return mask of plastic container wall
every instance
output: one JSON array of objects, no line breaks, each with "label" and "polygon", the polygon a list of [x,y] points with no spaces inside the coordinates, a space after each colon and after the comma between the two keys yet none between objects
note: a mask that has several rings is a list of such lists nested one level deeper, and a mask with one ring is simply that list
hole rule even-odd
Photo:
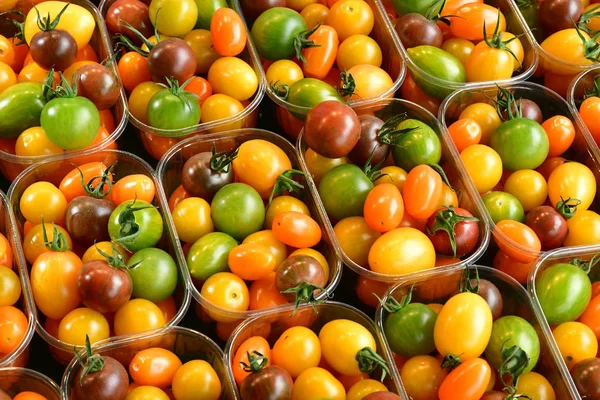
[{"label": "plastic container wall", "polygon": [[23,368],[0,368],[0,389],[4,390],[9,396],[13,397],[22,392],[31,391],[43,396],[48,400],[61,400],[60,389],[56,383],[44,375],[36,371]]},{"label": "plastic container wall", "polygon": [[[558,363],[560,356],[552,342],[551,333],[543,317],[534,306],[533,302],[526,289],[511,277],[493,268],[482,266],[476,266],[481,279],[489,280],[500,290],[503,300],[503,315],[514,315],[524,318],[534,327],[540,340],[540,357],[535,370],[543,375],[550,383],[554,389],[558,400],[573,399],[569,386],[563,378]],[[444,304],[449,297],[459,289],[459,281],[464,270],[454,270],[452,271],[438,271],[434,276],[416,276],[393,287],[388,295],[400,300],[410,289],[413,284],[412,303],[437,303]],[[387,358],[392,358],[392,351],[385,337],[383,324],[388,314],[383,307],[378,307],[375,318],[378,329],[383,339]],[[405,389],[401,379],[399,375],[395,377]],[[393,373],[400,373],[395,367]],[[468,267],[473,271],[473,267]],[[472,278],[475,273],[471,273]]]},{"label": "plastic container wall", "polygon": [[575,118],[582,129],[590,132],[590,135],[596,144],[600,144],[600,136],[592,134],[590,130],[586,125],[579,112],[579,109],[587,90],[594,90],[595,80],[600,77],[600,65],[599,65],[585,71],[576,76],[569,87],[567,94],[567,100]]},{"label": "plastic container wall", "polygon": [[[392,98],[403,82],[406,73],[398,44],[394,37],[392,30],[384,10],[377,0],[365,0],[372,10],[374,17],[374,28],[370,35],[380,46],[382,53],[382,63],[381,68],[387,72],[394,82],[393,86],[378,98]],[[260,64],[260,69],[266,88],[266,92],[269,98],[279,107],[291,113],[302,116],[307,114],[310,108],[299,106],[292,104],[278,96],[270,85],[266,80],[266,76],[262,64]],[[369,99],[367,100],[356,100],[349,103],[352,107],[357,107],[372,104],[379,99]],[[246,12],[237,0],[233,0],[236,5],[234,8]],[[283,117],[298,121],[293,115],[289,114]],[[251,21],[246,17],[247,26],[251,28]],[[278,113],[278,118],[283,127],[282,119],[282,115]]]},{"label": "plastic container wall", "polygon": [[[89,148],[78,150],[67,151],[60,155],[46,156],[18,156],[12,153],[6,152],[4,147],[0,152],[0,170],[5,177],[11,182],[16,178],[18,174],[31,165],[66,156],[81,157],[86,157],[87,162],[96,161],[93,154],[104,149],[116,149],[115,142],[123,132],[127,125],[127,115],[126,98],[124,89],[121,89],[121,93],[116,104],[111,110],[114,118],[115,128],[113,132],[103,141]],[[100,62],[105,59],[110,59],[113,55],[112,45],[110,37],[103,19],[98,10],[92,3],[86,0],[71,0],[71,3],[83,7],[91,13],[96,23],[96,27],[89,43],[96,53]],[[25,12],[30,8],[33,2],[25,0],[20,0],[17,4],[17,8],[24,8]],[[108,66],[119,80],[119,76],[115,63]],[[4,33],[0,29],[0,34]]]},{"label": "plastic container wall", "polygon": [[[446,131],[435,117],[425,109],[413,103],[399,99],[391,99],[389,100],[380,100],[374,104],[360,107],[355,110],[358,115],[373,113],[384,121],[395,115],[406,113],[408,118],[412,118],[422,121],[431,127],[440,139],[442,146],[442,158],[440,164],[444,169],[453,187],[457,192],[460,207],[470,211],[479,221],[479,237],[477,246],[474,251],[459,263],[440,268],[453,268],[473,263],[483,255],[489,243],[489,229],[485,218],[483,204],[479,201],[477,193],[472,187],[468,175],[451,144],[451,140]],[[374,272],[357,264],[346,255],[336,238],[332,224],[328,217],[319,195],[317,187],[308,168],[304,155],[308,147],[301,132],[297,145],[301,166],[308,178],[308,185],[314,197],[318,199],[318,209],[328,234],[333,240],[333,244],[339,256],[345,265],[358,274],[372,280],[392,283],[409,278],[409,275],[388,275]],[[433,269],[423,273],[434,273]]]},{"label": "plastic container wall", "polygon": [[[256,92],[245,106],[244,110],[237,114],[227,118],[200,124],[188,128],[173,130],[166,130],[154,128],[140,121],[129,113],[129,118],[133,125],[139,132],[143,143],[150,155],[156,159],[160,159],[166,150],[174,145],[182,138],[192,135],[201,135],[209,133],[222,132],[235,129],[250,128],[256,126],[258,111],[258,107],[264,95],[265,89],[265,81],[262,77],[263,74],[258,55],[251,41],[248,32],[248,40],[245,49],[238,57],[250,65],[257,75],[259,84]],[[117,0],[103,0],[100,5],[101,14],[105,16],[111,5]],[[241,15],[237,2],[229,0],[228,5]]]},{"label": "plastic container wall", "polygon": [[[555,115],[564,115],[573,121],[576,131],[574,142],[564,156],[568,160],[577,161],[586,165],[593,171],[595,176],[600,176],[599,151],[597,146],[587,131],[581,128],[577,121],[573,111],[564,99],[556,93],[538,84],[525,82],[509,85],[501,86],[513,92],[516,98],[530,99],[540,107],[544,120]],[[490,97],[495,99],[498,89],[494,84],[474,90],[463,90],[455,92],[444,101],[440,110],[439,117],[440,122],[446,127],[457,121],[462,111],[469,105],[480,102],[491,103]],[[496,241],[503,241],[520,253],[530,255],[534,259],[537,255],[513,241],[495,229],[495,225],[482,202],[481,197],[477,195],[477,201],[484,212],[485,218]],[[594,210],[598,208],[600,191],[597,191],[596,198],[590,209]],[[474,185],[469,178],[472,192],[477,193]],[[458,153],[453,142],[452,146],[458,157]],[[495,242],[489,249],[496,249]],[[600,183],[597,177],[597,185]]]},{"label": "plastic container wall", "polygon": [[[287,307],[277,310],[246,320],[236,329],[227,343],[225,350],[227,368],[231,382],[235,382],[231,365],[231,361],[241,344],[252,336],[263,336],[272,346],[284,331],[294,326],[304,326],[309,328],[317,334],[326,323],[338,319],[347,319],[358,323],[368,329],[375,339],[377,346],[376,352],[383,357],[393,375],[385,377],[384,383],[390,392],[396,393],[402,398],[408,400],[406,393],[399,383],[398,376],[394,362],[390,352],[385,350],[383,339],[372,319],[362,312],[355,308],[345,304],[336,302],[329,302],[316,306],[316,312],[308,305],[301,306],[294,317],[290,318],[293,307]],[[235,384],[237,399],[240,399],[238,388]],[[381,373],[375,370],[376,375]]]},{"label": "plastic container wall", "polygon": [[[493,81],[501,85],[512,84],[517,82],[524,81],[533,75],[538,64],[538,55],[532,39],[528,33],[529,30],[524,22],[520,17],[518,10],[511,0],[485,0],[484,3],[489,4],[500,9],[506,18],[507,22],[507,31],[517,36],[522,35],[519,40],[521,41],[524,51],[524,60],[521,69],[516,72],[510,79]],[[438,78],[427,73],[410,60],[407,52],[394,29],[394,39],[401,50],[403,59],[412,78],[421,88],[427,88],[426,92],[431,95],[441,100],[456,90],[465,89],[474,89],[490,83],[486,82],[455,83]],[[393,27],[394,23],[389,23]]]},{"label": "plastic container wall", "polygon": [[[543,313],[541,305],[539,302],[535,285],[542,272],[553,265],[559,263],[569,263],[575,259],[584,260],[588,261],[594,256],[600,253],[600,246],[585,246],[571,249],[565,248],[549,252],[539,259],[535,267],[530,273],[529,277],[528,288],[543,325],[544,330],[549,333],[549,343],[554,347],[554,351],[560,356],[558,346],[552,335],[551,329]],[[578,400],[582,399],[577,390],[567,366],[562,357],[558,357],[558,365],[563,376],[563,378],[568,384],[573,398]]]},{"label": "plastic container wall", "polygon": [[[12,184],[9,193],[10,203],[16,219],[18,243],[22,243],[23,224],[25,220],[20,211],[20,199],[25,189],[35,182],[48,181],[58,186],[63,176],[74,167],[72,163],[73,157],[65,157],[64,159],[48,162],[38,166],[33,166],[24,171]],[[157,194],[153,203],[161,213],[164,223],[163,237],[156,246],[168,252],[178,266],[179,274],[179,283],[174,295],[178,309],[176,315],[168,322],[167,326],[177,325],[186,313],[190,303],[190,297],[185,278],[187,272],[172,225],[166,211],[168,207],[162,197]],[[123,151],[113,150],[107,150],[97,154],[106,166],[117,162],[112,171],[114,181],[131,174],[142,174],[152,178],[158,193],[160,187],[153,170],[146,162],[134,155]],[[44,327],[44,317],[41,311],[38,315],[36,329],[38,333],[49,345],[54,357],[61,363],[65,364],[69,362],[73,356],[73,346],[59,340],[48,332]],[[30,292],[31,284],[29,278],[29,271],[27,267],[26,282]],[[49,175],[48,171],[57,171]]]},{"label": "plastic container wall", "polygon": [[[177,355],[183,363],[193,360],[204,360],[211,364],[220,379],[222,390],[221,400],[234,400],[234,390],[229,377],[224,359],[224,353],[211,339],[202,334],[183,327],[170,327],[155,331],[149,335],[140,335],[118,340],[110,339],[100,342],[91,349],[95,353],[114,358],[123,364],[127,370],[130,362],[136,353],[142,350],[153,347],[160,347],[171,351]],[[66,369],[62,379],[61,390],[63,400],[72,400],[72,388],[77,382],[77,375],[80,369],[77,361],[74,357]]]},{"label": "plastic container wall", "polygon": [[[294,147],[285,139],[269,131],[257,129],[245,129],[216,134],[190,138],[179,143],[168,152],[161,160],[157,168],[157,175],[162,188],[160,195],[165,204],[170,196],[181,183],[181,171],[186,160],[197,153],[208,151],[215,147],[220,151],[233,150],[246,141],[257,139],[266,140],[276,145],[286,153],[290,160],[294,169],[299,169],[299,159]],[[319,224],[323,233],[323,239],[316,247],[327,259],[330,269],[330,276],[324,291],[316,296],[319,301],[331,295],[341,279],[342,267],[333,247],[331,238],[325,228],[325,223],[317,209],[318,207],[313,197],[307,192],[307,196],[303,199],[309,208],[312,216]],[[197,303],[208,313],[232,322],[264,314],[267,310],[246,311],[242,312],[225,310],[215,305],[202,296],[199,290],[194,284],[187,268],[186,267],[184,276],[188,282],[189,290]],[[169,223],[173,225],[171,214],[168,213]],[[178,250],[182,253],[181,247],[178,240]]]},{"label": "plastic container wall", "polygon": [[28,319],[28,324],[25,335],[21,343],[10,353],[0,358],[0,368],[7,367],[26,367],[29,357],[29,344],[35,332],[35,326],[36,320],[34,310],[33,299],[26,283],[27,279],[27,266],[16,230],[16,225],[8,199],[4,193],[0,191],[0,231],[7,239],[11,247],[13,255],[13,269],[19,274],[22,289],[21,293],[21,297],[15,306],[19,307]]}]

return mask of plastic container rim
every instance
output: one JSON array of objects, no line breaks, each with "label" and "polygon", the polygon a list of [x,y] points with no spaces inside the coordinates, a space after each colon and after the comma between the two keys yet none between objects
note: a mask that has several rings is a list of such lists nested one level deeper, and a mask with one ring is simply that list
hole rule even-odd
[{"label": "plastic container rim", "polygon": [[[338,241],[331,223],[318,193],[318,189],[310,173],[302,150],[303,138],[303,129],[299,134],[296,144],[296,150],[310,190],[318,201],[316,203],[318,211],[326,229],[336,252],[345,265],[361,276],[371,279],[384,282],[395,282],[409,280],[418,275],[431,276],[441,269],[450,269],[474,263],[481,258],[487,249],[490,241],[490,229],[486,218],[479,222],[479,228],[483,230],[481,243],[471,255],[457,263],[432,268],[428,270],[414,272],[406,274],[386,274],[374,272],[355,263],[346,255]],[[449,153],[448,156],[456,161],[456,167],[462,181],[466,183],[464,190],[466,194],[471,200],[480,215],[485,215],[482,202],[477,201],[479,196],[473,185],[455,147],[450,145],[451,140],[448,136],[447,130],[434,115],[424,108],[417,104],[403,99],[380,99],[379,103],[393,103],[406,104],[413,108],[417,108],[432,120],[441,134],[440,140]],[[377,103],[369,105],[375,107]]]},{"label": "plastic container rim", "polygon": [[34,378],[39,380],[43,382],[50,388],[55,391],[59,398],[61,394],[60,388],[57,383],[45,375],[35,370],[27,368],[13,367],[7,367],[5,368],[0,368],[0,376],[3,372],[7,372]]},{"label": "plastic container rim", "polygon": [[[175,315],[162,329],[175,326],[181,322],[189,307],[191,300],[190,292],[188,286],[185,276],[185,265],[182,260],[182,254],[178,249],[179,243],[172,243],[175,255],[174,260],[178,266],[178,274],[181,274],[183,282],[181,282],[184,292],[181,305]],[[160,185],[153,169],[148,163],[139,157],[131,153],[121,150],[107,149],[97,152],[101,154],[114,154],[117,158],[122,157],[126,157],[137,163],[146,170],[154,182],[157,192],[159,192]],[[81,349],[85,346],[74,346],[58,339],[48,333],[43,326],[37,317],[35,319],[36,324],[35,329],[45,342],[54,347],[63,351],[71,352],[74,348]],[[9,189],[7,198],[12,199],[15,194],[15,190],[19,185],[22,179],[34,171],[40,165],[32,165],[26,169],[14,180]],[[170,241],[177,242],[173,226],[170,219],[166,216],[169,214],[165,211],[162,213],[164,221],[164,228]],[[150,330],[139,333],[114,336],[104,340],[111,340],[126,339],[130,337],[143,337],[150,334],[156,330]],[[24,277],[28,293],[32,293],[32,289],[27,262],[24,265],[25,272]],[[163,197],[156,195],[157,201],[157,209],[168,210],[167,202],[163,202]],[[14,229],[17,243],[22,243],[21,233],[18,229]],[[32,312],[37,316],[37,306],[32,299]],[[72,158],[72,156],[66,156],[62,159]],[[51,161],[61,161],[59,159]]]}]

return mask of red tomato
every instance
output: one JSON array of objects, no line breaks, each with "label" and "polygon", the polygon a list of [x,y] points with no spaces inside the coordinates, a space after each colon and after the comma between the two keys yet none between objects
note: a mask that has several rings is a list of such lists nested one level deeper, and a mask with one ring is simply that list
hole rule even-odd
[{"label": "red tomato", "polygon": [[309,78],[314,78],[322,80],[326,78],[334,64],[336,60],[339,43],[338,36],[336,30],[330,26],[326,25],[320,25],[317,29],[308,39],[314,41],[318,47],[305,48],[302,53],[306,61],[302,66],[305,76]]}]

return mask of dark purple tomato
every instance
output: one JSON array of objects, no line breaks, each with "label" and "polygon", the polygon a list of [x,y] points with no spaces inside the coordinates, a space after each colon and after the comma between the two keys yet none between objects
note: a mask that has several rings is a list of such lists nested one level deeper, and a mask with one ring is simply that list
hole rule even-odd
[{"label": "dark purple tomato", "polygon": [[286,7],[286,0],[241,0],[241,4],[244,15],[248,18],[252,20],[256,19],[261,14],[265,11],[271,8],[278,7]]},{"label": "dark purple tomato", "polygon": [[121,22],[124,21],[132,26],[146,37],[151,37],[154,33],[154,28],[149,18],[149,9],[148,5],[138,0],[117,0],[109,8],[105,16],[106,25],[110,33],[114,35],[119,33],[125,35],[137,44],[142,44],[140,38]]},{"label": "dark purple tomato", "polygon": [[358,117],[360,122],[360,138],[352,150],[348,155],[348,159],[353,163],[360,166],[365,165],[371,156],[371,165],[375,165],[385,160],[389,153],[389,145],[380,142],[378,133],[385,124],[381,119],[373,115],[367,114]]},{"label": "dark purple tomato", "polygon": [[91,260],[83,265],[79,274],[77,283],[80,296],[84,305],[101,313],[115,312],[129,300],[131,296],[133,288],[133,283],[129,274],[126,269],[112,266],[106,261],[102,260]]},{"label": "dark purple tomato", "polygon": [[30,51],[32,59],[42,68],[48,70],[53,68],[58,71],[63,71],[72,65],[77,55],[78,50],[77,43],[71,34],[63,30],[55,29],[47,31],[39,31],[32,37],[30,45]]},{"label": "dark purple tomato", "polygon": [[395,25],[395,29],[405,48],[411,48],[423,45],[428,45],[441,48],[443,41],[443,35],[440,29],[435,22],[418,13],[410,13],[404,15],[398,19]]},{"label": "dark purple tomato", "polygon": [[242,382],[240,388],[240,393],[242,400],[292,400],[292,393],[293,381],[289,373],[284,369],[275,365],[265,366],[262,370],[249,374]]},{"label": "dark purple tomato", "polygon": [[480,400],[505,400],[506,396],[506,394],[502,392],[498,391],[489,391],[491,392],[486,392],[481,398]]},{"label": "dark purple tomato", "polygon": [[374,392],[362,398],[362,400],[401,400],[401,397],[393,393],[389,392]]},{"label": "dark purple tomato", "polygon": [[546,36],[547,36],[564,29],[574,28],[574,22],[577,23],[584,9],[581,0],[545,0],[540,4],[539,11],[539,20]]},{"label": "dark purple tomato", "polygon": [[281,292],[288,301],[293,301],[297,299],[297,293],[284,293],[291,289],[295,289],[301,286],[313,285],[313,287],[307,295],[312,295],[315,286],[322,287],[326,284],[326,279],[322,265],[314,258],[305,255],[296,255],[288,258],[276,269],[276,284],[277,290]]},{"label": "dark purple tomato", "polygon": [[70,235],[73,240],[82,246],[88,247],[92,245],[96,242],[110,240],[108,229],[108,225],[110,216],[116,207],[112,201],[105,199],[101,199],[85,196],[78,196],[68,204],[65,214],[65,226]]},{"label": "dark purple tomato", "polygon": [[571,371],[572,376],[578,391],[582,399],[588,400],[595,400],[600,399],[600,358],[589,358],[576,364]]},{"label": "dark purple tomato", "polygon": [[[516,114],[517,107],[521,107],[521,113],[523,118],[531,119],[541,124],[543,121],[543,115],[541,110],[537,104],[531,100],[527,99],[517,99],[512,105],[511,110],[514,117]],[[502,113],[502,119],[507,120],[509,115],[505,109]]]},{"label": "dark purple tomato", "polygon": [[[182,169],[181,182],[185,190],[193,196],[202,198],[210,202],[218,190],[226,185],[234,182],[234,175],[232,166],[230,161],[225,160],[224,163],[215,164],[219,161],[211,152],[203,152],[193,156],[187,160]],[[213,161],[211,167],[211,159]]]},{"label": "dark purple tomato", "polygon": [[357,115],[349,106],[334,100],[325,101],[312,108],[308,113],[306,117],[304,129],[304,137],[307,144],[312,150],[326,158],[339,158],[347,156],[359,140],[361,132],[361,124]]},{"label": "dark purple tomato", "polygon": [[195,74],[197,63],[195,53],[188,43],[181,39],[177,38],[170,38],[160,42],[153,47],[148,56],[148,68],[150,72],[152,80],[159,83],[167,83],[166,78],[171,77],[182,84]]},{"label": "dark purple tomato", "polygon": [[542,250],[550,250],[561,247],[568,233],[567,221],[557,210],[552,207],[543,205],[530,210],[526,217],[525,222],[536,234],[539,238],[542,246]]},{"label": "dark purple tomato", "polygon": [[101,370],[96,372],[90,372],[81,377],[84,371],[81,367],[73,382],[73,400],[87,400],[91,399],[98,400],[124,400],[127,396],[129,385],[129,380],[128,373],[120,362],[110,357],[105,356],[103,359],[104,364]]},{"label": "dark purple tomato", "polygon": [[[501,293],[495,284],[489,281],[484,279],[479,279],[479,289],[477,294],[485,300],[489,306],[492,312],[493,320],[499,319],[502,315],[503,307],[503,299]],[[477,285],[477,279],[471,279],[470,283],[473,288]],[[454,293],[454,294],[458,294],[458,291]]]},{"label": "dark purple tomato", "polygon": [[444,207],[435,212],[427,221],[427,227],[426,234],[430,239],[437,253],[447,256],[458,258],[462,257],[474,250],[478,242],[479,234],[478,220],[468,211],[462,208]]},{"label": "dark purple tomato", "polygon": [[88,64],[81,67],[75,72],[73,80],[77,88],[77,94],[90,100],[100,110],[108,109],[115,105],[119,98],[121,86],[119,81],[113,72],[106,66],[96,63]]}]

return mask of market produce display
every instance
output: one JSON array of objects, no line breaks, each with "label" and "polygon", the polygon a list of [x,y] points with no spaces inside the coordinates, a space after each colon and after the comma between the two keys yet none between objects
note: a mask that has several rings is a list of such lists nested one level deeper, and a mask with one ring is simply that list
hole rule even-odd
[{"label": "market produce display", "polygon": [[230,372],[237,386],[241,400],[264,399],[282,399],[305,400],[322,398],[355,400],[362,399],[398,399],[398,389],[389,374],[390,362],[384,354],[372,321],[357,310],[344,304],[332,302],[312,308],[308,306],[302,306],[293,318],[289,318],[290,308],[265,316],[254,318],[242,324],[227,348],[230,363]]}]

